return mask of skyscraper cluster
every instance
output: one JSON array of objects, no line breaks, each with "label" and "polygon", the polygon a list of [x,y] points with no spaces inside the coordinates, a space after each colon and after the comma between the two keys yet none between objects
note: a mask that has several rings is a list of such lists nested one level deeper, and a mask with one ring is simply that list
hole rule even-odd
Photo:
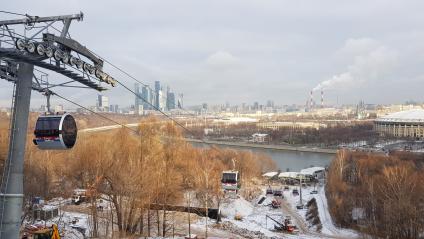
[{"label": "skyscraper cluster", "polygon": [[162,111],[166,111],[171,110],[178,108],[182,108],[182,94],[178,95],[178,99],[175,93],[171,91],[170,87],[166,87],[166,89],[162,86],[160,81],[155,81],[154,89],[150,88],[147,84],[140,87],[140,83],[135,83],[135,91],[136,95],[135,100],[135,114],[141,114],[145,110],[154,110],[158,109]]}]

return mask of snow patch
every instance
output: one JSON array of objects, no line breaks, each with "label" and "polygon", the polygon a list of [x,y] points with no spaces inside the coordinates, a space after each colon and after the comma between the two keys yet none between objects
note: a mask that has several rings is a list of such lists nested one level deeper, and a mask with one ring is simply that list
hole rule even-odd
[{"label": "snow patch", "polygon": [[253,212],[253,205],[249,202],[246,200],[242,198],[237,198],[237,199],[226,202],[223,203],[221,209],[221,214],[226,217],[229,218],[234,218],[234,216],[239,215],[243,217],[245,217],[249,215]]}]

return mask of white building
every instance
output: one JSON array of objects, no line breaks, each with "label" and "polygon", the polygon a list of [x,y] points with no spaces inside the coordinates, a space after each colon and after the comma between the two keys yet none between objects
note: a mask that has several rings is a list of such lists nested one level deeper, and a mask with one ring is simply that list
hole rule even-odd
[{"label": "white building", "polygon": [[268,173],[264,173],[262,176],[264,177],[271,178],[276,176],[280,173],[276,172],[266,172]]},{"label": "white building", "polygon": [[379,118],[374,121],[374,127],[377,132],[382,135],[391,135],[397,137],[403,137],[424,138],[424,109],[412,109],[414,110],[403,111],[390,114]]},{"label": "white building", "polygon": [[281,172],[278,177],[284,179],[300,179],[300,175],[299,172]]},{"label": "white building", "polygon": [[268,141],[268,134],[267,134],[256,133],[252,135],[252,141],[256,143],[263,143]]},{"label": "white building", "polygon": [[96,104],[98,108],[99,111],[104,111],[108,112],[109,110],[109,100],[107,96],[101,95],[99,93],[97,100],[97,104]]},{"label": "white building", "polygon": [[324,178],[325,174],[325,168],[323,167],[309,167],[311,168],[302,169],[300,172],[300,174],[304,175],[308,175],[313,177],[317,179],[319,179]]},{"label": "white building", "polygon": [[261,128],[265,128],[270,129],[277,130],[281,128],[291,128],[295,129],[308,128],[316,128],[314,129],[326,128],[327,126],[327,124],[325,124],[317,122],[259,122],[261,123],[257,123],[257,126]]}]

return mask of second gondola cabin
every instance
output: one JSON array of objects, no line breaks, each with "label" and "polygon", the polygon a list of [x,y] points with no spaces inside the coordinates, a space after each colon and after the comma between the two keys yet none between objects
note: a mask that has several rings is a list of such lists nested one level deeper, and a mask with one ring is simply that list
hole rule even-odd
[{"label": "second gondola cabin", "polygon": [[75,120],[73,116],[68,113],[63,114],[59,114],[41,115],[37,120],[34,132],[35,137],[33,141],[35,145],[37,145],[39,149],[48,150],[60,150],[71,149],[75,145],[77,137],[77,128]]},{"label": "second gondola cabin", "polygon": [[226,191],[233,191],[237,192],[240,188],[241,185],[240,180],[240,175],[238,171],[223,171],[222,173],[222,177],[221,181],[223,190]]}]

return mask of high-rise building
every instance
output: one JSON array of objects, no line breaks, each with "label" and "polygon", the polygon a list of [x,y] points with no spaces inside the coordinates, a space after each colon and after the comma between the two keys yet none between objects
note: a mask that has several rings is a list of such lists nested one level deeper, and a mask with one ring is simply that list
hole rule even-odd
[{"label": "high-rise building", "polygon": [[209,110],[208,109],[208,104],[207,103],[203,103],[202,105],[202,109],[205,111]]},{"label": "high-rise building", "polygon": [[171,91],[171,89],[168,85],[166,88],[166,92],[163,96],[164,98],[165,108],[164,106],[165,110],[170,110],[171,107],[169,106],[171,106],[169,100],[170,100],[169,98]]},{"label": "high-rise building", "polygon": [[115,113],[119,113],[119,106],[117,105],[110,105],[109,112]]},{"label": "high-rise building", "polygon": [[178,108],[183,109],[183,94],[179,94],[178,96],[177,105]]},{"label": "high-rise building", "polygon": [[170,87],[166,87],[166,92],[160,81],[155,81],[154,89],[150,88],[148,85],[144,85],[140,90],[140,85],[136,82],[134,92],[136,93],[134,109],[135,113],[139,114],[140,109],[147,110],[160,109],[158,110],[164,111],[174,109],[177,107],[182,108],[182,94],[178,95],[178,100],[175,93],[170,91]]},{"label": "high-rise building", "polygon": [[137,109],[139,102],[139,96],[138,98],[139,92],[139,83],[135,83],[134,85],[135,99],[135,105]]},{"label": "high-rise building", "polygon": [[274,102],[272,100],[268,100],[267,103],[266,107],[270,107],[273,108],[274,106]]},{"label": "high-rise building", "polygon": [[[161,88],[160,103],[160,108],[162,111],[166,111],[167,109],[167,92],[165,92],[163,88]],[[168,89],[169,91],[169,88]]]},{"label": "high-rise building", "polygon": [[155,107],[158,109],[160,109],[161,95],[162,94],[161,91],[161,86],[160,81],[155,81]]},{"label": "high-rise building", "polygon": [[152,104],[151,99],[151,92],[148,86],[146,85],[142,87],[141,97],[143,100],[143,105],[142,103],[144,110],[152,109],[150,104]]},{"label": "high-rise building", "polygon": [[139,112],[140,106],[141,105],[143,104],[143,100],[141,100],[142,94],[141,92],[140,94],[140,87],[139,83],[135,83],[135,90],[134,88],[135,95],[135,103],[134,107],[135,111],[136,114],[140,114],[143,112]]},{"label": "high-rise building", "polygon": [[160,81],[155,81],[155,102],[154,106],[158,109],[162,111],[166,110],[167,98],[166,92],[164,92],[162,87],[161,86]]},{"label": "high-rise building", "polygon": [[173,92],[168,92],[167,95],[167,109],[170,110],[174,109],[176,108],[175,95]]},{"label": "high-rise building", "polygon": [[151,105],[149,105],[149,109],[153,110],[152,109],[154,108],[152,107],[156,105],[156,94],[154,90],[149,87],[148,89],[149,97],[149,101]]},{"label": "high-rise building", "polygon": [[259,103],[258,102],[254,102],[253,109],[255,110],[259,110]]},{"label": "high-rise building", "polygon": [[104,111],[108,112],[109,110],[109,101],[108,97],[103,95],[99,94],[97,100],[97,104],[96,104],[99,111]]}]

